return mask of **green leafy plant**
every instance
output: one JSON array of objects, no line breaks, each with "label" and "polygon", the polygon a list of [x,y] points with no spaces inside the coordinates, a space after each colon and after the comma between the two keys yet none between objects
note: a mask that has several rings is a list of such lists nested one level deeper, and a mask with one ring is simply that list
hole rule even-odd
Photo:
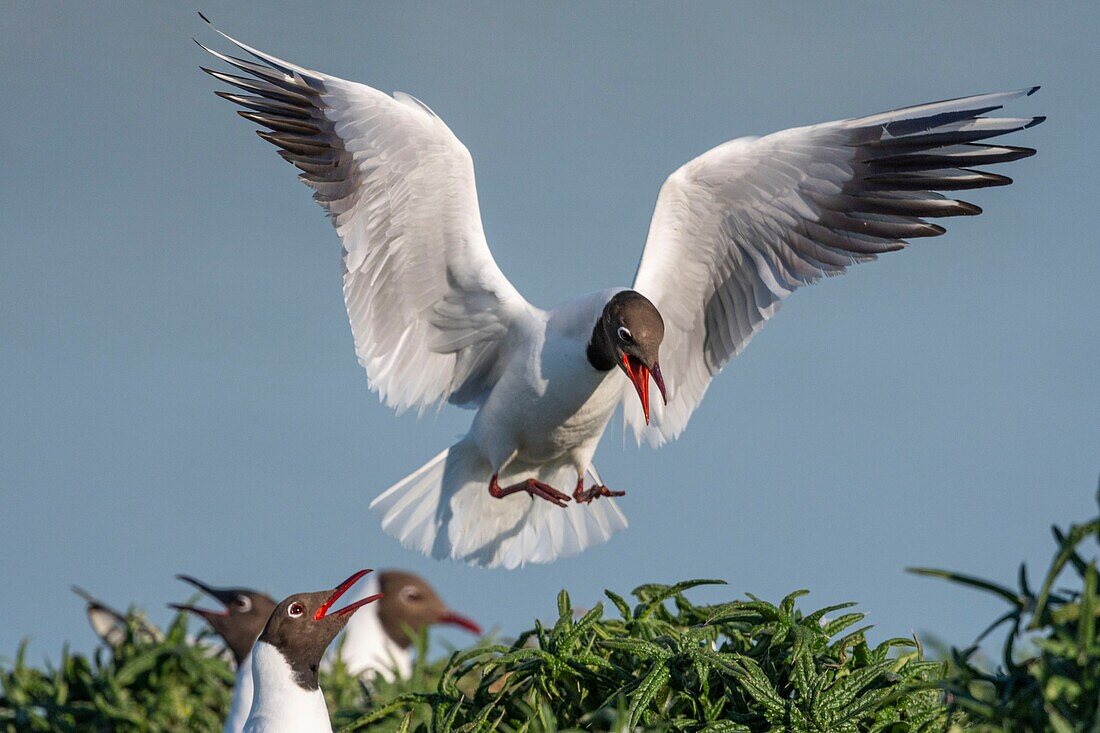
[{"label": "green leafy plant", "polygon": [[[938,679],[943,665],[926,661],[913,640],[892,639],[873,647],[867,644],[861,615],[845,604],[803,614],[795,605],[801,591],[774,605],[755,598],[714,605],[695,605],[683,594],[693,587],[719,581],[690,581],[673,585],[646,585],[634,590],[634,606],[611,591],[606,592],[617,613],[606,619],[600,604],[578,617],[565,591],[558,596],[558,620],[549,628],[537,623],[510,645],[475,646],[441,661],[418,661],[409,679],[366,684],[337,662],[321,679],[337,729],[345,731],[556,731],[561,729],[735,731],[925,731],[942,729],[949,717],[939,692],[928,687]],[[227,710],[233,677],[229,664],[204,640],[188,641],[185,617],[177,617],[160,643],[138,634],[139,617],[130,616],[126,640],[114,648],[99,648],[93,659],[65,653],[60,667],[40,670],[27,666],[23,648],[13,663],[0,670],[0,731],[219,731]],[[420,635],[418,660],[428,660],[426,636]]]},{"label": "green leafy plant", "polygon": [[[1100,516],[1064,531],[1056,526],[1051,529],[1058,548],[1045,578],[1036,592],[1029,583],[1025,566],[1020,565],[1017,590],[969,575],[942,570],[915,567],[911,572],[945,579],[998,596],[1008,604],[1008,610],[991,624],[968,649],[951,649],[952,669],[943,686],[953,707],[966,711],[973,731],[1054,731],[1058,733],[1100,733],[1100,585],[1096,558],[1086,562],[1079,551],[1090,538],[1100,543]],[[999,667],[991,670],[980,659],[978,644],[997,628],[1007,625]],[[1071,575],[1074,587],[1056,587]]]},{"label": "green leafy plant", "polygon": [[[432,709],[425,728],[442,733],[479,730],[546,731],[566,727],[593,730],[634,729],[700,731],[928,731],[945,729],[950,718],[939,691],[931,688],[943,672],[944,664],[926,661],[913,639],[891,639],[873,647],[866,642],[867,627],[854,628],[864,618],[846,603],[803,614],[795,603],[804,591],[793,593],[776,605],[755,598],[714,605],[695,605],[683,595],[689,588],[722,581],[695,580],[672,585],[646,585],[634,590],[635,606],[610,591],[606,592],[618,615],[605,619],[602,603],[577,618],[567,593],[559,594],[557,622],[550,628],[537,624],[509,646],[494,646],[453,655],[432,695],[408,695],[348,726],[345,731],[364,730],[388,715],[400,716],[422,704]],[[475,689],[463,689],[460,680],[478,680]]]},{"label": "green leafy plant", "polygon": [[[26,664],[26,644],[21,645],[13,662],[0,666],[0,732],[9,733],[28,731],[177,733],[183,731],[220,733],[229,708],[235,674],[212,636],[204,632],[194,639],[187,636],[187,615],[177,615],[164,638],[156,641],[144,632],[144,619],[132,611],[127,616],[126,633],[121,643],[111,647],[103,644],[91,658],[63,651],[60,666],[38,669]],[[338,661],[322,674],[321,683],[336,725],[362,717],[365,710],[385,705],[398,696],[431,691],[437,686],[445,660],[416,662],[411,677],[388,682],[379,678],[368,686]],[[426,633],[414,637],[421,653],[419,659],[428,660]],[[378,731],[398,728],[396,722],[386,719],[377,724]],[[419,721],[414,714],[409,722]]]},{"label": "green leafy plant", "polygon": [[[349,671],[337,654],[333,666],[323,674],[321,682],[332,716],[334,729],[340,731],[363,719],[370,720],[370,731],[382,733],[418,726],[431,720],[431,705],[416,703],[427,697],[437,688],[447,662],[447,657],[431,661],[428,652],[428,636],[425,629],[417,633],[411,633],[416,651],[412,672],[407,679],[397,678],[389,682],[379,677],[367,683]],[[399,705],[406,713],[400,717],[389,713]],[[364,727],[362,721],[354,727]]]},{"label": "green leafy plant", "polygon": [[63,651],[60,665],[39,670],[26,665],[25,644],[21,646],[12,666],[0,670],[0,731],[112,732],[147,731],[220,730],[228,709],[234,676],[225,660],[212,656],[208,647],[197,645],[187,639],[186,621],[178,616],[161,642],[150,640],[143,630],[141,617],[129,614],[125,639],[113,649],[100,648],[92,659]]}]

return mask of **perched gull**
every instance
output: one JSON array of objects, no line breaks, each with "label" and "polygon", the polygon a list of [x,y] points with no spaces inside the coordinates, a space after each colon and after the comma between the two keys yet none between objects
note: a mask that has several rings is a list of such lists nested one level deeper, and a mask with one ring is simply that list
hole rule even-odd
[{"label": "perched gull", "polygon": [[189,612],[201,616],[224,641],[236,664],[236,675],[230,710],[223,728],[223,733],[241,733],[252,705],[253,697],[252,664],[252,651],[254,643],[264,627],[275,605],[275,601],[264,593],[244,588],[217,588],[211,587],[190,576],[178,574],[177,578],[193,586],[222,604],[225,610],[215,611],[182,604],[170,604],[170,607],[182,612]]},{"label": "perched gull", "polygon": [[349,601],[381,593],[382,598],[356,614],[348,623],[343,639],[338,648],[339,657],[350,672],[366,679],[373,679],[376,675],[389,682],[397,678],[408,679],[413,669],[411,649],[414,640],[410,636],[431,625],[442,624],[454,625],[480,636],[481,628],[471,619],[450,609],[424,579],[414,574],[398,570],[385,570],[367,577],[348,593]]},{"label": "perched gull", "polygon": [[[85,601],[87,617],[92,628],[101,641],[111,648],[117,648],[125,642],[127,637],[127,615],[107,605],[82,588],[74,585],[70,589]],[[164,639],[164,633],[141,615],[133,615],[135,638],[142,643],[157,643]]]},{"label": "perched gull", "polygon": [[[620,404],[635,436],[657,446],[680,435],[714,377],[797,288],[904,246],[909,238],[941,235],[946,230],[923,219],[978,214],[979,207],[937,193],[1009,184],[1011,179],[973,167],[1012,161],[1034,154],[1032,149],[984,144],[979,141],[1036,125],[1043,117],[1005,118],[984,115],[1038,88],[961,98],[727,142],[682,165],[662,185],[633,287],[602,290],[545,311],[528,303],[497,268],[483,233],[470,154],[437,114],[408,94],[383,92],[283,61],[222,35],[260,63],[206,50],[247,76],[203,69],[243,93],[217,92],[245,109],[238,114],[269,129],[258,133],[294,165],[335,226],[344,248],[344,295],[359,360],[384,403],[399,411],[445,402],[477,410],[466,436],[373,500],[386,532],[429,556],[510,568],[576,554],[626,527],[625,519],[591,461],[609,419]],[[651,378],[662,398],[649,400]]]},{"label": "perched gull", "polygon": [[363,598],[333,612],[332,607],[342,595],[370,570],[361,570],[348,578],[334,590],[295,594],[280,602],[273,610],[253,648],[252,674],[255,691],[253,703],[244,727],[244,733],[333,733],[324,696],[319,687],[318,673],[323,654],[329,645],[345,626],[355,611],[381,597],[376,595]]}]

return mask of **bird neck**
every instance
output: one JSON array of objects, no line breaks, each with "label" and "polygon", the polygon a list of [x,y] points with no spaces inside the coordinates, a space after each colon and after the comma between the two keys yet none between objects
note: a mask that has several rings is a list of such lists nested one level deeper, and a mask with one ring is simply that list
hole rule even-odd
[{"label": "bird neck", "polygon": [[260,719],[267,721],[278,721],[277,731],[294,731],[331,733],[331,725],[323,694],[319,687],[307,688],[300,683],[298,676],[280,650],[266,642],[260,641],[255,645],[252,656],[252,667],[254,694],[249,720]]},{"label": "bird neck", "polygon": [[227,639],[226,642],[230,652],[238,669],[242,668],[250,655],[254,644],[259,634],[258,631],[250,642],[246,646],[237,640],[231,641]]},{"label": "bird neck", "polygon": [[611,353],[611,347],[605,330],[603,326],[603,316],[602,311],[593,328],[592,334],[586,348],[586,356],[589,363],[594,369],[600,372],[607,372],[613,369],[616,365]]}]

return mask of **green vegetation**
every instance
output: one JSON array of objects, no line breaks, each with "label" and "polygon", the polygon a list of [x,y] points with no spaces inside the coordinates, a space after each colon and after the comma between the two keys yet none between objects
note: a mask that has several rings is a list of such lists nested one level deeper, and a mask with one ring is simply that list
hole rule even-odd
[{"label": "green vegetation", "polygon": [[[953,668],[943,685],[954,708],[967,711],[971,729],[978,731],[1054,731],[1058,733],[1100,733],[1100,586],[1096,558],[1086,563],[1078,549],[1091,539],[1100,543],[1100,516],[1064,531],[1055,526],[1051,529],[1059,548],[1038,592],[1032,590],[1025,567],[1020,565],[1017,590],[970,576],[941,570],[913,569],[915,573],[942,578],[1001,597],[1010,607],[968,649],[951,649]],[[1007,625],[999,668],[990,671],[979,660],[977,643],[1001,625]],[[1055,588],[1065,575],[1071,575],[1075,587]],[[1019,650],[1023,639],[1028,651]]]},{"label": "green vegetation", "polygon": [[[703,606],[688,600],[692,587],[721,581],[698,580],[636,588],[631,602],[607,590],[607,604],[579,613],[564,590],[558,597],[558,618],[551,627],[537,623],[509,645],[483,643],[445,659],[418,663],[410,680],[364,684],[338,665],[321,678],[337,730],[461,733],[490,730],[543,733],[569,729],[595,731],[802,731],[912,733],[923,731],[1040,731],[1100,733],[1100,595],[1096,561],[1082,558],[1082,544],[1100,536],[1100,517],[1055,533],[1059,548],[1044,582],[1033,592],[1021,568],[1018,591],[968,576],[937,570],[916,570],[996,594],[1010,606],[982,637],[1007,624],[1000,667],[990,670],[980,663],[977,648],[952,649],[946,661],[928,661],[916,640],[892,639],[871,645],[861,615],[846,604],[806,612],[799,608],[800,590],[773,604],[753,597]],[[59,667],[28,667],[22,648],[13,662],[0,663],[0,731],[144,731],[219,731],[229,703],[233,674],[206,637],[188,641],[185,617],[177,617],[162,642],[139,634],[139,618],[132,615],[126,640],[113,649],[100,648],[92,659],[64,652]]]},{"label": "green vegetation", "polygon": [[[682,593],[699,584],[721,582],[693,580],[672,586],[648,585],[635,589],[636,606],[607,591],[618,616],[606,618],[601,604],[577,619],[566,592],[558,595],[559,620],[549,629],[538,624],[510,646],[485,647],[453,656],[432,695],[404,695],[348,728],[357,731],[390,713],[400,714],[417,702],[431,706],[429,729],[441,731],[549,731],[564,727],[606,731],[628,729],[704,731],[943,731],[949,714],[939,691],[931,688],[946,666],[924,660],[914,641],[896,638],[870,648],[864,636],[867,627],[855,628],[863,614],[847,612],[830,619],[825,615],[848,610],[850,603],[802,614],[796,607],[797,591],[775,605],[756,599],[706,606],[693,605]],[[472,691],[461,683],[476,680]]]},{"label": "green vegetation", "polygon": [[92,659],[63,651],[60,665],[40,670],[26,665],[25,645],[21,647],[13,664],[0,669],[0,731],[37,731],[94,733],[117,731],[220,731],[229,707],[234,675],[226,661],[210,655],[209,647],[200,647],[186,639],[186,619],[178,615],[162,642],[151,641],[142,631],[142,618],[131,612],[128,617],[126,639],[114,649],[99,648]]}]

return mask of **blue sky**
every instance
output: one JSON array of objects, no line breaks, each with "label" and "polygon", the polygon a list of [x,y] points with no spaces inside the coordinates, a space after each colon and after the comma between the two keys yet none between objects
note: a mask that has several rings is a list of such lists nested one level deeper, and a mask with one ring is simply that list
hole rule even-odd
[{"label": "blue sky", "polygon": [[[0,553],[0,657],[30,636],[34,658],[94,643],[69,583],[79,583],[112,603],[144,605],[158,623],[169,618],[164,604],[188,596],[175,572],[285,594],[330,586],[361,566],[404,567],[425,574],[455,607],[510,634],[553,612],[554,594],[564,585],[582,605],[645,582],[719,576],[731,588],[697,594],[715,599],[751,592],[775,600],[794,588],[810,587],[809,605],[856,599],[881,636],[925,631],[965,644],[994,616],[997,602],[902,572],[907,565],[947,566],[1010,582],[1021,559],[1040,572],[1052,552],[1048,525],[1089,516],[1100,466],[1100,254],[1095,215],[1100,194],[1096,52],[1100,5],[1019,3],[821,4],[565,4],[283,3],[281,7],[205,1],[203,5],[37,3],[0,5],[0,141]],[[534,304],[548,307],[580,292],[630,283],[659,185],[682,162],[730,138],[972,93],[1045,85],[1009,112],[1049,115],[1048,123],[1005,141],[1039,148],[1039,155],[1006,168],[1016,184],[966,197],[985,208],[983,217],[949,220],[947,234],[798,293],[717,380],[681,440],[658,451],[634,448],[614,421],[596,458],[605,480],[630,492],[621,504],[632,525],[608,544],[566,561],[510,573],[435,563],[399,548],[366,510],[371,498],[455,440],[471,417],[460,410],[396,418],[371,395],[355,357],[341,297],[339,241],[290,168],[213,91],[191,36],[217,43],[196,9],[239,38],[297,63],[421,98],[443,117],[473,153],[487,238],[503,271]]]}]

